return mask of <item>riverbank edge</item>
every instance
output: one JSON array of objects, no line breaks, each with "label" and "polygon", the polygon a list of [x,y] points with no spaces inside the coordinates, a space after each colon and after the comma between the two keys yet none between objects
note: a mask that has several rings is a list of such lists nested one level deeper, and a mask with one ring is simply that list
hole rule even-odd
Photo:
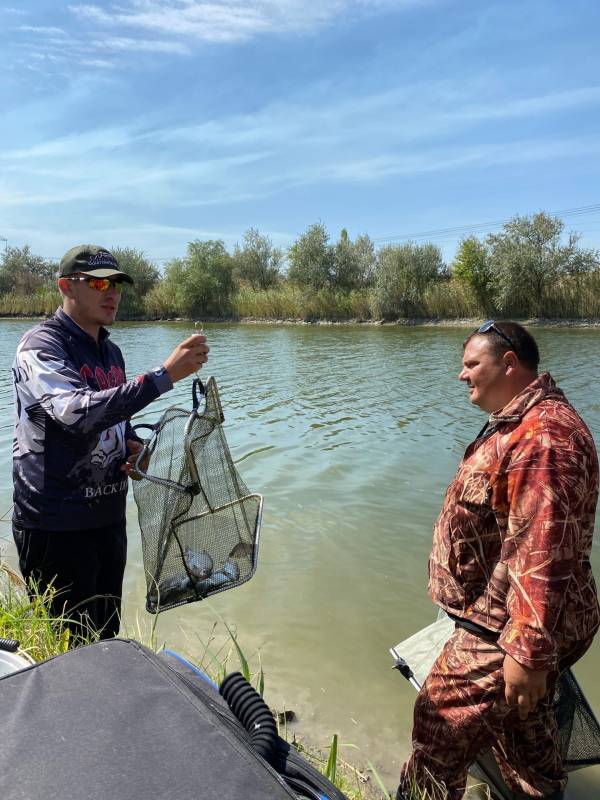
[{"label": "riverbank edge", "polygon": [[[288,325],[311,326],[332,326],[403,327],[475,327],[481,324],[486,318],[401,318],[394,320],[366,320],[362,319],[336,320],[307,320],[300,318],[222,317],[217,318],[205,317],[202,323],[211,324],[226,323],[235,324],[284,326]],[[600,318],[510,318],[514,321],[527,327],[595,328],[600,328]],[[141,318],[121,319],[116,322],[154,323],[169,322],[194,323],[195,319],[183,317],[166,317],[164,318]],[[26,320],[39,321],[49,319],[51,315],[26,315],[16,314],[0,316],[0,321]],[[499,321],[505,318],[497,317]]]},{"label": "riverbank edge", "polygon": [[[386,320],[361,320],[357,319],[341,321],[320,320],[308,321],[298,319],[284,320],[274,320],[249,317],[237,320],[240,324],[307,325],[340,326],[358,326],[362,325],[380,327],[476,327],[484,322],[486,318],[461,318],[457,319],[447,318],[443,319],[431,318],[403,318],[392,321]],[[600,328],[600,319],[550,319],[540,318],[522,319],[516,318],[511,320],[526,326],[533,327],[559,327]]]}]

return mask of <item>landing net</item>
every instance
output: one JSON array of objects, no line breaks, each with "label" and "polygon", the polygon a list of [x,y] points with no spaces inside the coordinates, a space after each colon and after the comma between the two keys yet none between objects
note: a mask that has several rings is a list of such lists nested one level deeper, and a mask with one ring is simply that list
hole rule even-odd
[{"label": "landing net", "polygon": [[[168,408],[155,425],[137,425],[135,430],[149,426],[152,432],[136,459],[135,468],[142,478],[133,484],[142,536],[142,550],[147,583],[146,609],[151,613],[158,613],[173,607],[196,601],[240,585],[250,579],[256,571],[263,496],[249,492],[234,466],[222,427],[224,419],[216,382],[211,376],[205,386],[197,379],[193,380],[193,410],[176,407]],[[202,397],[204,408],[199,410]]]}]

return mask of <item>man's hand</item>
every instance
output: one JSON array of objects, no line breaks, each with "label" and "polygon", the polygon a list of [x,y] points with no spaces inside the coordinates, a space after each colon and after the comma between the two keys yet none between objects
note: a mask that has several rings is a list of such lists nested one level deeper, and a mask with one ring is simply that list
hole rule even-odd
[{"label": "man's hand", "polygon": [[[141,477],[140,473],[136,471],[134,465],[137,459],[139,452],[143,449],[143,445],[136,440],[127,440],[127,447],[130,454],[124,464],[122,464],[121,469],[129,477],[133,480],[141,480]],[[140,468],[146,472],[149,464],[150,458],[148,453],[140,463]]]},{"label": "man's hand", "polygon": [[509,706],[518,708],[520,720],[525,720],[534,709],[538,701],[544,697],[547,686],[546,681],[548,670],[535,670],[525,667],[507,654],[504,659],[503,669],[505,685],[505,697]]},{"label": "man's hand", "polygon": [[209,348],[206,343],[206,337],[201,334],[194,334],[178,345],[163,363],[173,383],[187,377],[197,371],[208,359]]}]

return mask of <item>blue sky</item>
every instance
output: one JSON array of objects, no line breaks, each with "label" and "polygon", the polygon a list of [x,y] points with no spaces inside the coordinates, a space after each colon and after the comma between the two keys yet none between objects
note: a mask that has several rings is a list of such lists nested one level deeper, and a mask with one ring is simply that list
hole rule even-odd
[{"label": "blue sky", "polygon": [[[378,243],[408,234],[502,220],[540,210],[559,211],[600,204],[600,48],[600,3],[544,0],[321,0],[315,3],[298,0],[120,0],[114,1],[0,0],[0,236],[16,247],[29,243],[38,254],[59,258],[71,245],[85,241],[140,249],[159,262],[185,253],[187,241],[220,237],[231,247],[251,225],[270,235],[277,245],[288,245],[313,222],[322,221],[335,239],[344,226],[352,237],[366,232]],[[600,209],[564,216],[567,229],[582,231],[584,245],[600,247]],[[459,232],[433,237],[451,260]]]}]

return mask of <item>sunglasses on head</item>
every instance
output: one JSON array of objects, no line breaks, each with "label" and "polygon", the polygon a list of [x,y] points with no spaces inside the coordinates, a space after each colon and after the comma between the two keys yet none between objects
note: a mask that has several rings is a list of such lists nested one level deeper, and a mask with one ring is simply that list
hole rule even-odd
[{"label": "sunglasses on head", "polygon": [[98,278],[86,276],[69,277],[69,281],[81,281],[86,282],[89,287],[100,292],[107,292],[109,289],[114,288],[120,293],[123,288],[123,281],[119,279],[105,278]]},{"label": "sunglasses on head", "polygon": [[516,352],[516,348],[514,344],[510,338],[497,326],[494,320],[488,320],[481,325],[477,331],[478,334],[484,334],[490,331],[492,331],[502,338],[510,347],[514,351]]}]

